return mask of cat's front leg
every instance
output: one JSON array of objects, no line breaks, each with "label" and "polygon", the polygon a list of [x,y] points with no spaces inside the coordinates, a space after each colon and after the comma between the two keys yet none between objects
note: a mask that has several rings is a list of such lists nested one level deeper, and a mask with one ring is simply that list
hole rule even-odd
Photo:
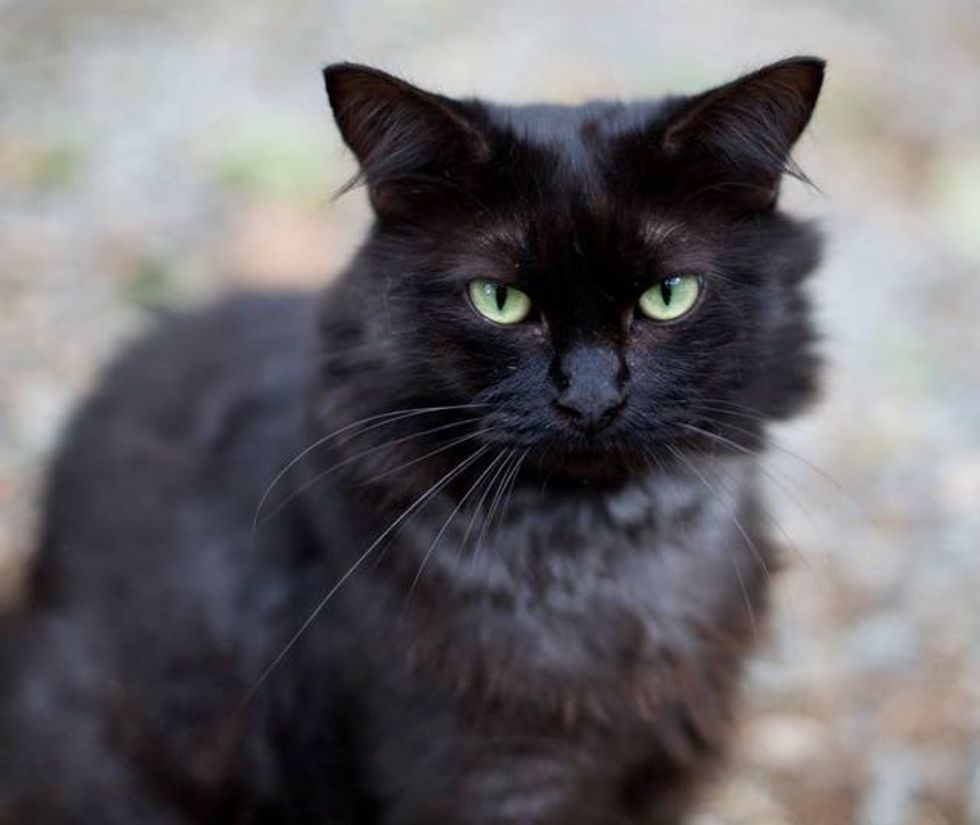
[{"label": "cat's front leg", "polygon": [[431,774],[417,765],[406,775],[412,784],[392,802],[384,821],[386,825],[527,825],[598,825],[620,817],[612,815],[613,801],[588,781],[576,786],[569,767],[553,760],[547,764],[538,759],[519,759],[500,760],[496,765],[447,766]]},{"label": "cat's front leg", "polygon": [[420,747],[404,763],[384,819],[385,825],[609,825],[613,823],[644,825],[680,825],[688,807],[690,782],[673,768],[664,766],[660,779],[645,764],[638,787],[635,754],[617,750],[614,744],[571,738],[562,739],[512,733],[503,739],[486,732],[483,737],[457,736],[448,742],[431,739],[428,747]]}]

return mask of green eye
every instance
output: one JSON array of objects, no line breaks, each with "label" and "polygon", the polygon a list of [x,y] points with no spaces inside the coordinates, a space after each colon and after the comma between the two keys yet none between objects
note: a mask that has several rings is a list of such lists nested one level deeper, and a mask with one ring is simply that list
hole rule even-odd
[{"label": "green eye", "polygon": [[639,306],[644,315],[656,321],[669,321],[677,319],[689,312],[696,303],[701,290],[701,281],[697,275],[678,275],[664,279],[642,293],[639,299]]},{"label": "green eye", "polygon": [[488,279],[479,279],[469,283],[469,297],[475,309],[482,315],[493,322],[504,325],[516,324],[524,320],[531,311],[531,299],[518,289]]}]

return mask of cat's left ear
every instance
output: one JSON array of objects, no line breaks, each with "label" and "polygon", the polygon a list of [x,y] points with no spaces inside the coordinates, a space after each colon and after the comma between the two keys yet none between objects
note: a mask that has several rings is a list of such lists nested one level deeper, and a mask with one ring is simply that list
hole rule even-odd
[{"label": "cat's left ear", "polygon": [[778,62],[685,101],[658,131],[659,148],[667,157],[683,161],[720,193],[727,193],[749,209],[762,211],[775,205],[781,176],[785,173],[803,176],[790,160],[790,151],[811,118],[823,82],[825,61],[815,57],[795,57]]},{"label": "cat's left ear", "polygon": [[383,219],[416,219],[453,201],[453,191],[458,194],[490,155],[490,149],[486,139],[471,117],[465,103],[427,92],[373,67],[341,62],[324,68],[324,78],[329,99],[338,127],[345,142],[355,155],[360,165],[359,181],[366,183],[375,212]]}]

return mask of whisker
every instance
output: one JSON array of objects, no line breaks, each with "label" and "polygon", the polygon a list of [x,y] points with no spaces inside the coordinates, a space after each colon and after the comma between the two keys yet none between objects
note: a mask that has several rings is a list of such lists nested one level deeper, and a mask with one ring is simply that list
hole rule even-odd
[{"label": "whisker", "polygon": [[[816,536],[822,539],[825,535],[825,529],[811,513],[810,507],[804,501],[792,485],[793,480],[786,472],[779,472],[772,466],[762,465],[760,469],[769,481],[780,490],[803,516]],[[770,514],[770,518],[786,539],[789,546],[821,587],[826,597],[832,598],[832,589],[824,578],[819,575],[807,556],[791,538],[783,526]],[[834,490],[847,505],[853,508],[859,518],[866,523],[870,523],[870,517],[857,500],[838,485],[831,485]],[[819,471],[810,462],[796,455],[772,440],[769,445],[793,458],[798,458],[804,466]],[[833,555],[829,552],[827,543],[824,539],[821,543],[825,550],[819,554],[824,564],[834,567]],[[737,449],[741,446],[715,433],[704,432],[703,435]]]},{"label": "whisker", "polygon": [[475,546],[470,558],[474,561],[478,558],[479,552],[488,533],[490,523],[499,505],[502,493],[507,482],[512,468],[517,464],[516,451],[513,451],[506,464],[506,468],[500,477],[500,482],[495,491],[488,509],[485,514],[484,520]]},{"label": "whisker", "polygon": [[[372,483],[385,476],[399,471],[422,461],[426,459],[455,447],[469,439],[492,432],[496,429],[491,427],[468,435],[455,440],[424,455],[389,470],[363,483],[366,484]],[[376,564],[380,563],[388,549],[386,547],[378,558]]]},{"label": "whisker", "polygon": [[497,427],[490,427],[478,430],[460,437],[442,446],[390,469],[384,471],[361,483],[359,486],[365,486],[373,483],[387,476],[408,468],[417,464],[431,457],[442,453],[468,440],[491,433],[497,430]]},{"label": "whisker", "polygon": [[[291,502],[304,492],[334,472],[369,455],[383,450],[387,450],[394,446],[445,430],[477,422],[479,418],[472,418],[446,424],[419,432],[407,435],[368,449],[352,456],[347,457],[320,471],[297,487],[282,501],[275,508],[269,515],[262,519],[261,524],[271,520]],[[485,431],[476,433],[472,433],[452,442],[440,449],[447,449]],[[375,478],[383,477],[397,470],[423,459],[435,453],[430,453],[408,464],[386,471]]]},{"label": "whisker", "polygon": [[417,572],[410,586],[405,602],[403,613],[407,610],[412,596],[431,554],[439,543],[452,521],[478,487],[484,478],[504,454],[500,453],[492,460],[457,503],[434,538],[421,561]]},{"label": "whisker", "polygon": [[[739,519],[733,514],[731,518],[739,532],[748,545],[759,562],[770,584],[772,583],[771,573],[764,559],[753,540],[749,536]],[[707,480],[707,479],[696,467],[693,463],[690,463],[684,459],[683,454],[677,451],[677,456],[701,479],[705,486],[719,498],[721,497],[717,488]]]},{"label": "whisker", "polygon": [[517,461],[514,471],[510,474],[510,478],[508,482],[508,487],[504,501],[500,509],[499,519],[502,523],[504,519],[519,475],[520,469],[531,450],[529,446]]},{"label": "whisker", "polygon": [[[763,464],[759,464],[759,469],[770,482],[781,490],[796,506],[805,516],[814,529],[818,529],[816,523],[798,496],[789,485]],[[808,559],[782,525],[771,514],[767,514],[769,519],[777,527],[789,546],[821,585],[825,586]],[[729,441],[721,436],[693,425],[684,424],[685,428],[693,430],[706,437],[720,442],[732,448],[749,455],[755,455],[752,451],[745,448],[735,442]]]},{"label": "whisker", "polygon": [[[815,473],[836,490],[835,491],[849,506],[853,507],[858,516],[867,523],[871,523],[870,516],[856,498],[836,479],[825,470],[803,456],[771,439],[770,444],[773,448],[794,459]],[[685,423],[683,426],[696,430],[707,437],[713,437],[719,442],[737,450],[754,454],[743,446],[718,434]],[[726,422],[720,424],[730,430],[749,434],[748,431]]]},{"label": "whisker", "polygon": [[[726,542],[722,543],[732,563],[742,594],[748,617],[752,630],[754,640],[758,643],[759,639],[757,619],[750,599],[745,581],[739,565],[734,555]],[[705,478],[679,450],[668,444],[667,449],[693,473],[697,476],[711,493],[718,497],[717,491],[709,484]],[[752,549],[766,574],[767,578],[771,579],[768,569],[757,550],[736,518],[733,515],[733,520],[742,536]]]},{"label": "whisker", "polygon": [[489,446],[485,445],[468,458],[459,463],[432,485],[399,515],[368,547],[351,565],[316,605],[301,626],[272,661],[262,672],[247,694],[244,701],[246,705],[288,654],[317,617],[339,590],[359,568],[381,542],[385,540],[403,521],[427,503],[468,466],[487,450]]},{"label": "whisker", "polygon": [[689,406],[688,409],[694,412],[705,412],[734,417],[768,426],[774,426],[784,430],[791,430],[808,437],[827,438],[827,435],[811,427],[807,427],[798,423],[781,421],[775,422],[769,417],[750,407],[721,399],[704,399]]},{"label": "whisker", "polygon": [[514,455],[516,451],[512,449],[505,449],[498,455],[498,459],[504,458],[491,478],[490,477],[476,505],[460,544],[457,554],[457,566],[463,554],[466,543],[475,524],[478,515],[482,510],[490,491],[495,483],[497,479],[507,466],[510,458]]},{"label": "whisker", "polygon": [[[786,546],[790,548],[827,597],[832,593],[827,582],[818,575],[817,571],[794,539],[790,536],[789,532],[781,522],[767,508],[764,513],[765,519],[779,532]],[[775,484],[779,485],[787,494],[792,495],[791,491],[783,485],[762,466],[758,468]],[[723,467],[719,470],[730,479],[730,474],[725,474]],[[806,511],[798,501],[797,503],[805,514]],[[732,480],[737,485],[737,480]]]},{"label": "whisker", "polygon": [[363,434],[384,425],[422,414],[463,409],[469,409],[486,406],[482,404],[467,404],[463,405],[448,405],[391,411],[370,416],[351,423],[319,438],[298,453],[275,475],[261,496],[255,510],[252,522],[252,535],[253,541],[262,509],[275,488],[288,472],[313,451],[335,438],[365,424],[373,424],[358,434]]}]

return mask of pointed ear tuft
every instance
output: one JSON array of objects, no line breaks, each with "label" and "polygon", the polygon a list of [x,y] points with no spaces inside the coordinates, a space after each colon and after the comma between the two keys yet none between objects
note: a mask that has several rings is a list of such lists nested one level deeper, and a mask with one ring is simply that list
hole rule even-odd
[{"label": "pointed ear tuft", "polygon": [[752,209],[767,209],[775,203],[781,175],[787,173],[805,180],[803,173],[792,164],[789,152],[810,120],[823,82],[825,61],[815,57],[794,57],[773,64],[688,100],[670,118],[661,133],[661,148],[667,155],[694,161],[702,171],[713,169],[719,186],[741,195]]},{"label": "pointed ear tuft", "polygon": [[358,160],[361,172],[347,188],[362,182],[367,184],[372,203],[379,216],[390,217],[417,212],[418,200],[438,189],[461,184],[469,171],[489,158],[489,147],[486,138],[468,116],[465,104],[423,90],[377,69],[350,63],[340,63],[327,66],[323,71],[328,97],[341,135]]}]

